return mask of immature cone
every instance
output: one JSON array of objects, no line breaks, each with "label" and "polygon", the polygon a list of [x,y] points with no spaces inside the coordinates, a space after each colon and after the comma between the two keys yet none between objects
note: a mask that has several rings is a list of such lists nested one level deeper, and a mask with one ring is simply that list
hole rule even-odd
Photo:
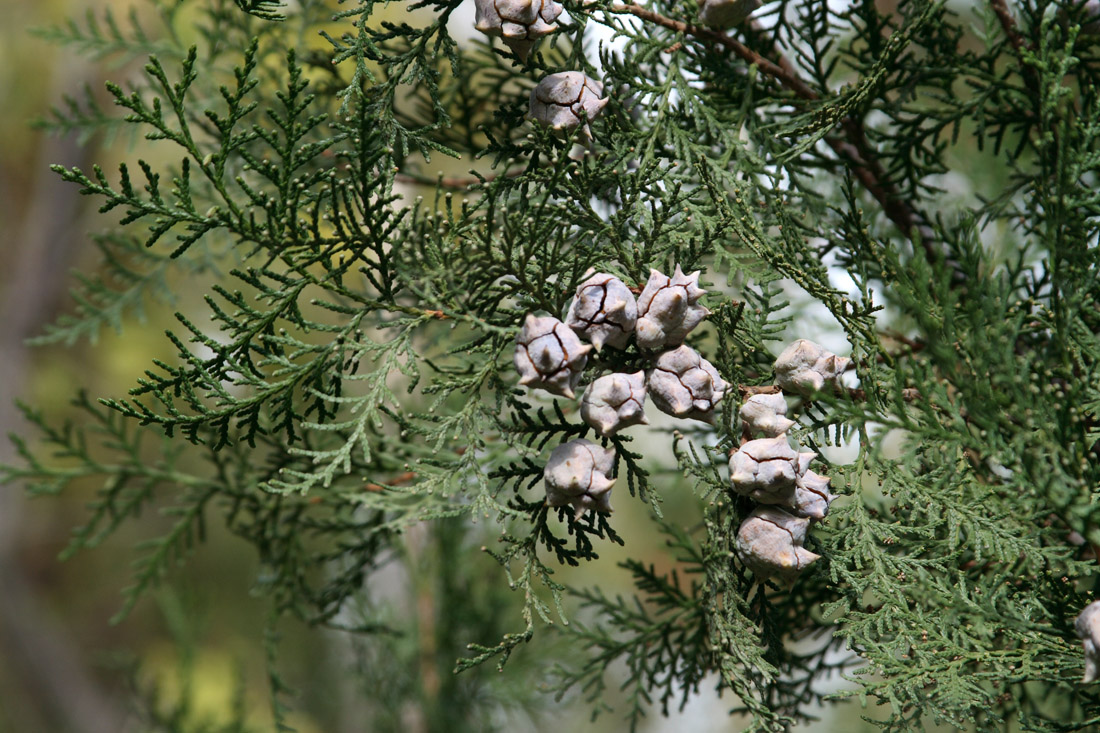
[{"label": "immature cone", "polygon": [[699,16],[702,23],[715,28],[728,28],[741,23],[754,11],[760,6],[759,0],[701,0],[699,7]]},{"label": "immature cone", "polygon": [[587,440],[577,439],[560,445],[552,452],[544,470],[544,479],[547,505],[553,507],[572,505],[578,518],[585,510],[592,509],[605,513],[611,512],[610,491],[615,481],[607,476],[612,470],[615,451],[603,448]]},{"label": "immature cone", "polygon": [[624,348],[634,328],[637,317],[636,298],[621,279],[606,273],[596,273],[591,268],[585,275],[587,279],[578,286],[565,321],[579,336],[589,340],[600,352],[605,344],[620,349]]},{"label": "immature cone", "polygon": [[1100,601],[1095,601],[1086,607],[1076,618],[1075,627],[1077,634],[1082,640],[1085,658],[1084,683],[1090,683],[1100,678]]},{"label": "immature cone", "polygon": [[596,380],[586,389],[581,402],[581,415],[583,420],[603,436],[609,436],[621,429],[638,424],[647,424],[648,421],[644,413],[644,402],[646,393],[644,372],[640,371],[632,374],[618,373],[607,375]]},{"label": "immature cone", "polygon": [[805,549],[803,545],[810,520],[794,516],[782,510],[770,507],[758,507],[740,526],[736,540],[736,551],[740,561],[762,579],[773,576],[778,576],[788,582],[793,582],[802,570],[821,557]]},{"label": "immature cone", "polygon": [[554,22],[563,10],[562,6],[553,0],[475,0],[476,14],[476,29],[490,36],[501,36],[504,42],[521,60],[525,60],[534,44],[538,39],[555,31],[558,27]]},{"label": "immature cone", "polygon": [[608,100],[599,96],[603,92],[601,84],[580,72],[570,71],[546,75],[531,92],[529,118],[559,131],[568,131],[580,126],[584,120],[583,136],[590,137],[590,129],[587,123],[599,115]]},{"label": "immature cone", "polygon": [[775,437],[784,433],[796,423],[785,417],[787,406],[786,402],[782,394],[755,394],[746,399],[739,411],[739,415],[749,433],[762,433],[770,437]]},{"label": "immature cone", "polygon": [[785,434],[774,438],[760,439],[748,441],[732,454],[729,463],[731,485],[736,493],[753,498],[764,503],[781,503],[787,489],[794,487],[797,479],[806,473],[810,463],[817,454],[813,452],[799,452],[790,447]]},{"label": "immature cone", "polygon": [[709,314],[709,310],[698,303],[699,298],[706,292],[698,286],[699,271],[685,276],[678,264],[671,278],[654,269],[650,269],[650,277],[638,299],[638,320],[636,324],[636,339],[640,348],[651,351],[678,346],[690,332]]},{"label": "immature cone", "polygon": [[850,363],[850,359],[837,356],[808,340],[799,339],[786,348],[777,359],[775,363],[776,382],[783,390],[807,396],[821,391],[827,386],[832,390],[840,386],[840,377]]},{"label": "immature cone", "polygon": [[727,386],[714,367],[688,346],[681,347],[661,354],[648,374],[647,387],[649,395],[659,410],[676,417],[697,419],[710,422],[714,419],[714,409],[722,399]]},{"label": "immature cone", "polygon": [[558,319],[551,317],[538,317],[528,313],[523,327],[517,336],[517,344],[514,355],[514,365],[521,376],[520,384],[540,389],[569,398],[574,398],[574,390],[579,383],[582,372],[587,362],[587,353],[593,348],[589,345],[582,344],[574,332]]}]

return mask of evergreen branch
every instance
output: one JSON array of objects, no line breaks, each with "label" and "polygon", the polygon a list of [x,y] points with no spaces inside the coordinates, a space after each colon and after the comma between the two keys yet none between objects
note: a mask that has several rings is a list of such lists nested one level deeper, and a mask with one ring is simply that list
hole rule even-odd
[{"label": "evergreen branch", "polygon": [[112,617],[111,622],[117,624],[126,618],[140,599],[163,578],[172,564],[180,565],[193,549],[195,543],[205,540],[204,515],[207,503],[217,495],[219,488],[210,487],[192,496],[183,496],[184,504],[163,510],[164,515],[174,517],[174,523],[167,533],[158,538],[139,545],[139,549],[149,549],[148,554],[136,560],[134,584],[123,590],[124,602],[119,611]]},{"label": "evergreen branch", "polygon": [[[299,429],[321,434],[339,434],[339,446],[329,449],[290,448],[290,455],[308,458],[311,464],[323,466],[320,470],[314,468],[307,472],[285,469],[280,470],[280,478],[269,482],[266,487],[273,492],[290,492],[305,493],[315,486],[328,487],[336,475],[350,473],[353,451],[359,451],[362,464],[370,464],[372,460],[369,429],[382,430],[382,408],[386,403],[397,404],[396,398],[385,382],[395,373],[401,373],[415,380],[418,373],[413,358],[409,329],[389,342],[379,346],[367,345],[350,358],[356,364],[362,356],[370,355],[378,362],[371,374],[343,375],[345,383],[365,382],[368,388],[359,396],[331,395],[314,389],[310,392],[320,401],[333,406],[332,415],[338,407],[346,410],[353,416],[344,421],[302,422]],[[409,361],[401,362],[403,356]]]},{"label": "evergreen branch", "polygon": [[732,51],[749,64],[754,65],[763,73],[776,79],[802,99],[810,101],[817,101],[821,96],[809,86],[793,71],[769,60],[724,33],[670,18],[638,5],[632,4],[613,4],[608,8],[615,13],[627,13],[639,18],[685,35],[690,35],[722,46]]},{"label": "evergreen branch", "polygon": [[[877,165],[870,152],[862,127],[856,120],[861,119],[868,103],[874,96],[892,70],[896,67],[903,52],[907,49],[912,38],[928,23],[942,11],[942,6],[929,2],[920,14],[910,19],[903,27],[892,33],[877,55],[875,62],[861,77],[858,83],[849,91],[840,95],[836,101],[814,111],[809,120],[777,129],[777,134],[802,137],[795,145],[782,153],[779,162],[787,162],[808,150],[839,124],[843,127],[849,141],[862,159],[870,160],[869,165]],[[873,171],[874,179],[880,183],[889,181],[881,168],[877,171]],[[780,54],[780,68],[791,68],[789,62],[784,66],[785,57]],[[898,198],[895,190],[892,199]]]},{"label": "evergreen branch", "polygon": [[249,14],[264,20],[275,21],[283,21],[287,18],[277,10],[285,6],[285,4],[279,0],[235,0],[236,5],[242,10]]},{"label": "evergreen branch", "polygon": [[1018,54],[1022,54],[1028,46],[1018,29],[1016,21],[1007,7],[1005,0],[989,0],[989,4],[996,16],[1006,36]]},{"label": "evergreen branch", "polygon": [[265,657],[265,663],[270,694],[270,701],[272,717],[276,730],[280,733],[292,733],[294,729],[287,720],[292,709],[286,698],[293,694],[294,690],[284,679],[278,668],[278,646],[281,638],[276,627],[277,617],[273,612],[266,621],[263,633]]},{"label": "evergreen branch", "polygon": [[103,255],[105,273],[92,276],[76,273],[79,286],[71,292],[76,303],[75,313],[62,315],[55,324],[48,325],[44,334],[28,341],[35,345],[62,343],[69,346],[84,338],[95,344],[104,329],[109,328],[121,334],[126,317],[135,317],[143,321],[147,299],[170,306],[176,302],[169,283],[170,277],[178,273],[194,274],[214,267],[210,261],[213,256],[172,258],[148,249],[136,238],[120,234],[94,235],[93,242]]},{"label": "evergreen branch", "polygon": [[[608,597],[599,589],[573,591],[585,608],[589,608],[600,623],[596,627],[574,622],[570,627],[570,634],[579,638],[596,653],[579,665],[554,668],[556,698],[560,699],[573,688],[582,689],[586,701],[594,705],[594,715],[608,707],[603,699],[612,664],[625,659],[628,674],[621,687],[628,690],[626,717],[632,731],[640,724],[648,706],[656,701],[664,715],[668,715],[671,703],[678,697],[680,711],[697,691],[708,670],[699,663],[709,657],[700,591],[697,582],[684,589],[676,569],[667,574],[658,574],[653,567],[632,560],[619,564],[631,573],[635,585],[645,596],[629,599]],[[698,572],[702,559],[688,536],[677,528],[662,522],[661,531],[667,535],[669,548],[684,554],[678,560],[686,564],[686,572]]]},{"label": "evergreen branch", "polygon": [[[545,623],[552,623],[550,606],[538,596],[536,584],[540,584],[550,591],[560,617],[565,620],[560,598],[566,587],[551,578],[553,571],[538,560],[533,533],[525,541],[518,541],[506,535],[501,537],[501,541],[507,543],[507,548],[502,554],[483,548],[505,569],[511,589],[523,589],[524,599],[522,615],[527,625],[522,632],[505,634],[499,643],[491,647],[475,643],[468,644],[467,649],[476,653],[474,656],[458,660],[455,669],[456,673],[469,671],[491,659],[499,657],[496,669],[501,672],[515,650],[522,644],[527,643],[533,638],[535,615]],[[523,569],[517,577],[512,574],[511,564],[517,557],[523,559]]]},{"label": "evergreen branch", "polygon": [[63,106],[52,106],[49,116],[36,119],[31,126],[44,130],[51,134],[61,136],[77,133],[77,142],[82,145],[87,144],[94,134],[103,133],[103,143],[109,145],[119,133],[129,128],[126,120],[108,115],[102,108],[89,86],[85,85],[80,99],[68,94],[64,95],[62,99]]},{"label": "evergreen branch", "polygon": [[111,186],[99,165],[93,168],[94,181],[78,168],[69,169],[56,165],[50,168],[65,180],[81,185],[81,194],[102,196],[107,201],[98,209],[102,214],[117,207],[125,207],[125,214],[119,223],[126,224],[152,217],[155,221],[144,244],[149,247],[178,225],[183,225],[184,231],[176,235],[179,244],[171,254],[177,257],[207,233],[224,225],[215,211],[212,215],[202,215],[196,211],[189,197],[190,175],[189,160],[184,158],[181,177],[174,180],[178,195],[174,202],[167,201],[160,192],[160,178],[145,161],[138,161],[146,180],[144,188],[149,195],[148,200],[140,195],[131,180],[129,168],[124,164],[120,165],[121,182],[117,190]]},{"label": "evergreen branch", "polygon": [[[73,18],[66,19],[64,25],[32,30],[35,35],[62,46],[71,46],[94,59],[101,59],[117,54],[122,55],[121,63],[144,56],[155,55],[177,57],[182,55],[177,45],[161,38],[151,37],[140,24],[136,6],[127,11],[128,29],[123,29],[110,6],[102,10],[102,21],[97,14],[98,10],[90,7],[86,11],[83,27]],[[168,6],[165,18],[166,25],[170,26],[179,7]]]},{"label": "evergreen branch", "polygon": [[[837,154],[852,163],[852,171],[868,191],[879,203],[904,236],[917,239],[930,259],[936,260],[939,256],[928,236],[931,230],[920,215],[902,198],[874,157],[861,125],[848,115],[839,121],[846,136],[844,140],[827,134],[824,139]],[[669,29],[715,43],[729,49],[741,58],[777,80],[804,101],[815,102],[821,100],[821,96],[801,79],[792,65],[780,54],[780,63],[772,62],[724,33],[668,18],[648,9],[632,4],[614,4],[609,7],[614,12],[627,13]],[[930,9],[924,17],[930,17]]]}]

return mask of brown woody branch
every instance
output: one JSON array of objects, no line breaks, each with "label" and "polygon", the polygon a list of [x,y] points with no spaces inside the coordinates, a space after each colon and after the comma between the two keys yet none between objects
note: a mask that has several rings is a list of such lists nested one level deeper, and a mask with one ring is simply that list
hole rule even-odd
[{"label": "brown woody branch", "polygon": [[1007,7],[1005,0],[990,0],[990,4],[991,8],[997,17],[1006,36],[1018,54],[1028,46],[1019,30],[1017,24]]},{"label": "brown woody branch", "polygon": [[[879,203],[888,217],[907,237],[918,238],[929,260],[939,259],[931,241],[931,229],[920,214],[902,197],[875,156],[861,123],[849,116],[839,125],[845,136],[826,136],[825,141],[837,154],[852,164],[854,174],[863,186]],[[783,55],[776,50],[776,61],[770,60],[724,33],[666,17],[646,8],[633,4],[613,4],[611,8],[612,12],[629,14],[651,23],[722,46],[774,79],[805,101],[821,100],[821,95],[802,79],[793,64]]]},{"label": "brown woody branch", "polygon": [[651,10],[635,4],[613,4],[610,8],[612,12],[630,14],[641,19],[669,29],[715,43],[729,49],[736,55],[751,64],[755,65],[764,73],[778,80],[786,87],[802,98],[808,100],[817,100],[821,96],[804,82],[789,64],[785,67],[769,60],[734,39],[723,33],[663,16]]}]

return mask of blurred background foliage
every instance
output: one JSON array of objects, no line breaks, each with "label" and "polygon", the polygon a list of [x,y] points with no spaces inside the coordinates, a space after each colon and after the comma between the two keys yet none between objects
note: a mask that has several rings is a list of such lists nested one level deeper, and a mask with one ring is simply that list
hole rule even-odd
[{"label": "blurred background foliage", "polygon": [[[0,497],[0,678],[0,731],[266,731],[275,726],[269,687],[269,654],[278,647],[278,671],[289,686],[287,723],[299,731],[442,730],[499,728],[513,730],[617,730],[621,721],[611,714],[589,723],[589,708],[539,694],[540,669],[548,679],[556,654],[550,634],[519,650],[503,675],[488,665],[455,678],[451,669],[475,631],[486,642],[515,627],[517,618],[492,618],[492,595],[509,593],[496,564],[478,549],[488,539],[479,527],[454,525],[436,533],[408,533],[403,561],[373,575],[391,614],[416,618],[417,635],[369,643],[284,622],[276,635],[264,631],[269,604],[254,590],[263,578],[255,553],[212,521],[192,558],[119,625],[109,623],[122,604],[121,590],[128,585],[134,545],[155,534],[165,519],[149,511],[141,522],[125,524],[97,549],[57,562],[73,528],[82,523],[94,486],[49,500],[25,501],[18,486],[5,486]],[[166,283],[176,298],[145,302],[139,317],[125,323],[125,334],[103,331],[97,341],[29,347],[24,343],[73,306],[66,293],[72,268],[91,271],[99,260],[90,236],[111,226],[46,167],[53,162],[69,166],[157,156],[144,142],[121,135],[78,140],[75,134],[52,134],[31,122],[50,119],[49,109],[86,90],[104,103],[103,78],[123,81],[145,61],[103,48],[78,56],[30,29],[59,28],[111,10],[120,23],[139,22],[153,47],[165,29],[151,4],[132,0],[3,0],[4,22],[0,23],[0,141],[0,300],[0,427],[4,433],[23,430],[13,399],[35,404],[56,424],[67,416],[75,386],[94,396],[122,395],[150,361],[167,353],[163,331],[174,323],[173,312],[203,313],[201,294]],[[640,502],[617,503],[616,526],[626,547],[608,543],[599,562],[561,571],[577,586],[597,585],[609,596],[633,589],[628,574],[616,564],[630,556],[665,572],[673,562]],[[739,722],[725,715],[731,701],[717,699],[705,690],[671,718],[652,717],[645,730],[736,731]],[[458,609],[440,604],[451,563],[480,564],[483,583],[464,589],[471,602]],[[813,730],[862,730],[858,705],[825,711]],[[958,203],[999,170],[985,164],[973,167],[975,179],[946,181]],[[694,498],[666,496],[664,514],[672,523],[695,521]],[[445,175],[464,174],[471,163],[438,157],[431,162]],[[325,49],[325,40],[313,34],[300,40],[304,48]],[[396,2],[377,17],[400,18],[407,10]],[[481,711],[464,720],[463,704]],[[11,459],[10,446],[2,444],[0,459]],[[472,28],[472,1],[463,6]],[[419,192],[411,184],[403,193],[412,198]],[[186,18],[175,30],[187,34]]]}]

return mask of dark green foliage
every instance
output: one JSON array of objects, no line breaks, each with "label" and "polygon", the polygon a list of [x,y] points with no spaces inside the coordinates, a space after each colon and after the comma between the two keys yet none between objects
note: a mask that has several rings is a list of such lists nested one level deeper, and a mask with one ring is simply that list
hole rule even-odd
[{"label": "dark green foliage", "polygon": [[278,0],[235,0],[236,4],[244,11],[257,17],[266,20],[272,20],[277,21],[284,20],[285,16],[278,12],[279,8],[283,7],[283,3]]},{"label": "dark green foliage", "polygon": [[[404,22],[381,19],[382,3],[238,3],[263,24],[223,2],[206,3],[197,46],[121,30],[110,15],[46,34],[94,55],[154,54],[133,86],[107,85],[115,103],[167,163],[58,170],[125,227],[96,240],[106,262],[100,274],[80,275],[76,308],[41,339],[69,343],[124,324],[150,296],[169,302],[181,278],[204,294],[207,313],[181,313],[161,355],[126,397],[78,401],[87,421],[58,428],[28,408],[46,446],[19,443],[25,464],[4,474],[47,494],[92,477],[100,489],[70,550],[89,548],[152,503],[167,521],[139,554],[123,613],[201,542],[206,522],[220,521],[256,551],[274,623],[282,615],[364,636],[362,659],[416,665],[408,630],[374,598],[373,574],[388,563],[416,564],[409,547],[439,546],[428,594],[455,611],[429,664],[462,672],[435,692],[471,730],[491,725],[484,705],[528,704],[464,679],[487,661],[522,679],[516,659],[552,623],[568,622],[569,662],[555,666],[558,695],[579,693],[600,713],[608,690],[621,684],[632,726],[653,708],[668,712],[713,681],[752,730],[780,730],[815,718],[820,703],[852,696],[888,704],[866,714],[885,730],[921,730],[932,722],[973,729],[1077,730],[1100,722],[1100,697],[1085,685],[1071,620],[1093,597],[1100,532],[1100,279],[1096,278],[1100,211],[1100,36],[1081,2],[962,7],[912,0],[887,13],[867,1],[836,11],[828,3],[779,0],[758,22],[720,36],[692,25],[694,5],[656,0],[645,7],[575,2],[525,64],[453,24],[457,0],[414,2]],[[589,266],[609,270],[634,286],[675,265],[702,271],[712,318],[689,339],[731,384],[715,427],[688,424],[647,437],[616,436],[616,504],[640,500],[668,540],[668,572],[638,557],[626,562],[637,596],[571,586],[558,569],[597,563],[609,542],[625,542],[613,516],[551,510],[542,502],[541,471],[554,445],[590,434],[572,403],[519,389],[510,363],[513,338],[528,311],[561,316]],[[782,343],[827,329],[848,339],[860,387],[800,405],[796,438],[818,451],[841,499],[808,544],[823,557],[788,588],[760,582],[734,558],[734,535],[753,505],[729,492],[725,461],[740,439],[737,386],[768,384]],[[545,73],[579,69],[601,79],[610,102],[587,149],[524,120],[528,91]],[[91,98],[56,109],[48,128],[87,135],[119,127]],[[633,345],[593,357],[586,379],[647,364]],[[517,612],[471,568],[488,558],[469,544],[495,541],[486,553],[505,569],[492,588],[510,587]],[[689,529],[662,517],[667,498],[692,496]],[[474,168],[467,179],[431,174],[440,154]],[[378,684],[402,700],[424,692],[397,673]],[[958,170],[973,187],[972,204],[945,190]],[[302,45],[335,12],[324,51]],[[848,443],[856,456],[841,463],[828,448]],[[444,726],[443,708],[427,706],[431,725]],[[276,707],[285,690],[273,670]]]}]

